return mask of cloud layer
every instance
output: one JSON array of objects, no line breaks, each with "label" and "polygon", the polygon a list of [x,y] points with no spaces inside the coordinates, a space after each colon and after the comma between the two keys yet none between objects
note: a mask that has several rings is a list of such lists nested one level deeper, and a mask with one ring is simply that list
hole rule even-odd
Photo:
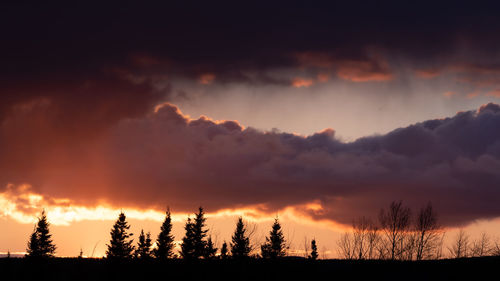
[{"label": "cloud layer", "polygon": [[[285,87],[307,88],[336,79],[348,85],[378,85],[392,82],[411,91],[411,81],[406,75],[432,86],[445,81],[451,88],[438,92],[450,101],[464,95],[471,99],[479,96],[495,98],[499,96],[500,51],[498,8],[490,5],[432,4],[432,9],[421,3],[412,6],[407,3],[364,4],[363,10],[356,4],[305,5],[289,2],[244,7],[211,3],[183,4],[169,3],[158,6],[123,4],[44,4],[37,7],[6,3],[0,10],[0,23],[4,43],[0,47],[0,156],[0,183],[3,189],[9,184],[30,184],[37,193],[57,198],[68,198],[82,204],[98,205],[101,200],[111,204],[163,209],[167,204],[183,212],[201,204],[212,210],[256,205],[270,212],[293,206],[317,219],[329,219],[348,224],[353,217],[375,213],[392,200],[403,199],[416,208],[432,200],[448,224],[457,224],[500,215],[498,203],[500,143],[498,105],[489,104],[475,111],[462,112],[450,118],[426,121],[382,135],[363,138],[347,143],[339,141],[331,128],[307,137],[278,131],[265,132],[245,127],[234,121],[214,121],[206,117],[191,119],[170,103],[155,107],[175,96],[187,100],[194,94],[181,90],[235,84],[251,88],[256,85],[276,86],[278,95],[286,95]],[[400,98],[410,91],[393,91],[380,99]],[[311,202],[323,208],[301,208]]]},{"label": "cloud layer", "polygon": [[[31,184],[36,192],[59,198],[67,198],[83,204],[96,205],[103,201],[113,205],[163,209],[168,204],[175,210],[188,212],[198,205],[203,205],[210,211],[256,205],[267,212],[272,213],[289,206],[297,206],[297,210],[316,219],[325,219],[346,223],[361,215],[374,215],[391,201],[401,199],[417,209],[428,201],[434,202],[445,224],[460,224],[483,218],[500,217],[500,207],[497,200],[500,196],[500,106],[493,104],[484,105],[476,111],[461,112],[450,118],[431,120],[395,130],[385,135],[365,137],[349,143],[337,141],[331,128],[307,137],[275,131],[267,132],[246,128],[234,121],[213,121],[206,117],[192,119],[184,115],[173,104],[162,104],[155,112],[143,117],[123,120],[94,137],[73,142],[48,142],[37,145],[37,135],[46,123],[33,123],[36,118],[22,118],[22,114],[39,114],[37,106],[27,109],[1,126],[2,153],[0,178],[4,187],[8,184]],[[315,208],[303,207],[315,202]],[[18,133],[21,126],[24,134]]]}]

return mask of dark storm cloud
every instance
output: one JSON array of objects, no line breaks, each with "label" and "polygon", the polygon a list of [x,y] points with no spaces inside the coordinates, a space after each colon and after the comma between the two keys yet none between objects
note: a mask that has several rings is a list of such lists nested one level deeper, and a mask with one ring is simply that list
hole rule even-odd
[{"label": "dark storm cloud", "polygon": [[497,16],[498,7],[441,2],[430,5],[420,2],[416,4],[391,2],[379,3],[346,3],[310,4],[288,1],[281,3],[196,3],[170,2],[157,5],[150,4],[136,5],[124,2],[119,4],[99,3],[24,5],[3,5],[1,14],[2,36],[2,75],[9,80],[41,78],[51,75],[69,74],[79,77],[108,70],[118,69],[137,74],[168,74],[196,78],[206,73],[214,73],[218,82],[284,83],[288,82],[269,75],[268,70],[301,67],[295,54],[310,53],[325,54],[335,63],[329,67],[335,71],[348,61],[376,65],[380,61],[373,58],[373,53],[383,53],[412,67],[420,68],[431,67],[452,61],[472,62],[493,56],[498,59],[498,32],[500,27]]},{"label": "dark storm cloud", "polygon": [[[475,111],[461,112],[450,118],[431,120],[395,130],[385,135],[366,137],[347,144],[338,140],[331,129],[306,137],[280,132],[263,132],[250,128],[245,128],[233,121],[216,122],[204,117],[189,120],[174,105],[164,104],[157,112],[146,117],[125,120],[112,127],[99,140],[31,148],[29,161],[9,161],[2,157],[2,185],[27,183],[33,185],[34,190],[50,197],[62,197],[86,204],[97,204],[101,199],[116,206],[131,206],[162,209],[167,204],[178,211],[187,211],[200,204],[210,211],[247,206],[263,205],[270,214],[289,206],[299,206],[297,210],[318,219],[328,219],[347,224],[356,216],[375,214],[391,201],[401,199],[416,209],[431,200],[439,211],[442,221],[449,226],[499,216],[500,180],[500,105],[488,104]],[[11,127],[2,126],[2,136],[10,136],[3,145],[16,148],[16,131]],[[323,210],[301,208],[311,202],[321,203]],[[26,155],[14,157],[25,152],[14,148],[12,159],[26,159]],[[25,123],[24,130],[36,130],[35,124]]]},{"label": "dark storm cloud", "polygon": [[[400,68],[411,68],[428,78],[428,68],[436,75],[457,65],[480,66],[470,68],[476,71],[481,70],[482,76],[466,75],[460,80],[491,84],[484,91],[496,96],[497,74],[491,72],[500,61],[498,33],[500,26],[495,7],[491,5],[432,4],[384,3],[346,3],[310,4],[288,1],[281,3],[198,3],[170,2],[161,4],[103,3],[84,2],[80,3],[2,4],[0,11],[0,25],[2,40],[0,47],[0,91],[2,95],[0,118],[5,118],[14,107],[44,100],[51,103],[50,111],[61,112],[59,119],[85,121],[95,105],[100,113],[91,117],[103,124],[111,124],[123,118],[145,115],[157,102],[172,99],[170,85],[178,79],[185,79],[197,83],[233,83],[272,84],[284,86],[307,86],[335,78],[355,82],[382,82],[396,79]],[[96,123],[89,121],[89,129]],[[120,105],[113,108],[111,101]],[[78,104],[78,108],[67,109]]]}]

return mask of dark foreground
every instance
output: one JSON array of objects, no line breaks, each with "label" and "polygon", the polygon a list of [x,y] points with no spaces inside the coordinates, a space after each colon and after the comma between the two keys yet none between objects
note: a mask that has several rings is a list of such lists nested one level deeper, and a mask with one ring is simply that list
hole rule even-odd
[{"label": "dark foreground", "polygon": [[181,260],[174,260],[163,263],[153,261],[147,262],[135,261],[113,262],[96,259],[85,259],[57,258],[49,260],[36,262],[20,258],[0,259],[0,280],[173,280],[304,280],[442,280],[500,280],[500,257],[484,257],[467,259],[413,262],[367,261],[322,260],[318,261],[311,261],[299,259],[291,259],[274,262],[262,260],[252,260],[244,262],[213,260],[215,261],[201,261],[189,263]]}]

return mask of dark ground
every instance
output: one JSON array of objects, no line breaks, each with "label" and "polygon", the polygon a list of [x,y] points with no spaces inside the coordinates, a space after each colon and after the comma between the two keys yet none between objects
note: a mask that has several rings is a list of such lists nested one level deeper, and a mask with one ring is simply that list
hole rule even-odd
[{"label": "dark ground", "polygon": [[133,261],[113,262],[97,259],[56,258],[37,262],[20,258],[0,259],[0,280],[500,280],[500,257],[486,257],[465,259],[413,262],[368,261],[323,260],[313,261],[298,259],[290,259],[274,262],[262,260],[251,260],[246,262],[226,261],[215,260],[211,261],[186,262],[181,260],[173,260],[163,263],[152,261],[147,262]]}]

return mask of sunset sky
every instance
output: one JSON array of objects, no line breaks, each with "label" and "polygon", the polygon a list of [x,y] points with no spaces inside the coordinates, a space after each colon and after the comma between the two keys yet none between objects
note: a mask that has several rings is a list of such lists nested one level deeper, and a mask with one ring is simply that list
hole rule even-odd
[{"label": "sunset sky", "polygon": [[321,257],[337,257],[336,240],[355,218],[362,216],[377,218],[378,211],[397,199],[416,210],[431,201],[450,236],[462,226],[473,236],[485,231],[500,240],[500,6],[452,3],[410,4],[403,2],[328,4],[293,2],[257,4],[203,2],[187,4],[182,1],[160,5],[66,3],[30,5],[20,4],[0,4],[0,253],[23,253],[37,216],[46,209],[59,256],[77,256],[81,248],[86,256],[104,256],[111,226],[123,209],[137,236],[142,228],[157,237],[167,206],[173,211],[175,240],[182,240],[184,220],[202,205],[208,213],[207,227],[219,246],[230,239],[237,217],[242,215],[254,231],[253,244],[262,243],[276,215],[282,221],[292,254],[301,255],[305,239],[317,238]]}]

